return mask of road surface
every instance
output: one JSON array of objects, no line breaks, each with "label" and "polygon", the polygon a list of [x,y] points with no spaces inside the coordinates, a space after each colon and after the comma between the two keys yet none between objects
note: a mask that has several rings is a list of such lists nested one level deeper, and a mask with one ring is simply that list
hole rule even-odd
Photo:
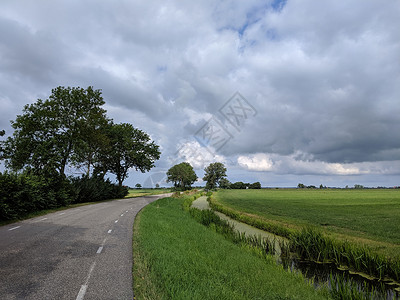
[{"label": "road surface", "polygon": [[0,300],[17,299],[71,299],[75,300],[102,299],[133,299],[132,280],[132,228],[135,216],[145,205],[165,196],[159,195],[118,200],[79,207],[57,212],[16,223],[0,227]]}]

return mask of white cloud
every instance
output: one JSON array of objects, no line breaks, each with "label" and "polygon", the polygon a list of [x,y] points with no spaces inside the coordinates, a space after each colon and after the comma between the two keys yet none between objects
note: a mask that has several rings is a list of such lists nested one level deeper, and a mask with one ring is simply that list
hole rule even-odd
[{"label": "white cloud", "polygon": [[352,163],[347,164],[343,163],[329,163],[312,159],[312,156],[298,152],[295,154],[286,156],[274,154],[269,154],[259,153],[251,155],[242,155],[237,158],[238,165],[244,169],[251,171],[262,172],[271,172],[277,174],[288,174],[311,175],[330,175],[330,176],[379,174],[380,175],[387,174],[385,175],[400,174],[400,161],[384,161],[374,162]]},{"label": "white cloud", "polygon": [[259,153],[261,154],[257,154],[250,156],[239,156],[237,160],[238,164],[242,167],[251,171],[269,171],[273,170],[273,163],[270,158],[265,154],[263,154]]}]

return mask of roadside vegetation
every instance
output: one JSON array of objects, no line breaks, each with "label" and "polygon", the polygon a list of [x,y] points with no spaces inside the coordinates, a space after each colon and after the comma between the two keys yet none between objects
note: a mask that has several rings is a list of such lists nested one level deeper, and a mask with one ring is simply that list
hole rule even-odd
[{"label": "roadside vegetation", "polygon": [[[45,100],[38,99],[35,103],[25,105],[21,115],[17,115],[15,121],[11,121],[14,132],[0,142],[0,160],[4,161],[6,172],[0,172],[0,221],[20,219],[40,211],[62,207],[75,203],[102,201],[107,199],[122,198],[128,194],[128,188],[123,186],[123,182],[128,176],[128,170],[133,168],[142,172],[149,171],[160,157],[159,147],[148,134],[128,123],[115,124],[107,115],[103,106],[105,102],[102,97],[101,90],[95,90],[91,87],[85,88],[59,86],[51,91],[49,98]],[[114,174],[119,184],[113,183],[107,178],[107,174]],[[0,130],[0,136],[6,136],[5,130]],[[70,174],[80,174],[75,176]]]},{"label": "roadside vegetation", "polygon": [[221,235],[224,231],[228,232],[229,228],[220,225],[219,218],[210,212],[201,212],[193,209],[189,214],[189,206],[196,196],[188,194],[182,197],[161,199],[146,206],[138,215],[134,225],[133,243],[134,255],[134,288],[136,299],[329,299],[327,290],[315,290],[311,283],[307,283],[301,275],[288,272],[276,264],[272,256],[262,254],[260,250],[246,243],[240,242],[240,236],[233,244],[229,234]]}]

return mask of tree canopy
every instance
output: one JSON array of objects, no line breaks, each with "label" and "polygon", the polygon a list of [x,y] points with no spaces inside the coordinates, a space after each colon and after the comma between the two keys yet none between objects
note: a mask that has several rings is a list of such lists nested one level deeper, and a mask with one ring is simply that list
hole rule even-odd
[{"label": "tree canopy", "polygon": [[17,116],[15,121],[11,122],[14,129],[14,134],[4,142],[4,156],[8,167],[14,170],[29,168],[38,173],[53,174],[57,173],[65,177],[65,168],[70,163],[76,165],[86,162],[90,152],[94,153],[94,146],[88,146],[99,129],[107,123],[106,110],[101,107],[105,103],[99,90],[95,90],[91,87],[83,88],[58,87],[53,89],[50,97],[46,100],[38,99],[35,103],[26,105],[23,110],[23,114]]},{"label": "tree canopy", "polygon": [[152,141],[147,133],[134,127],[128,123],[122,123],[120,124],[112,124],[108,127],[107,134],[109,142],[103,154],[99,164],[102,169],[116,175],[119,185],[128,177],[128,172],[131,167],[143,173],[154,167],[155,161],[159,159],[161,154],[159,150],[159,146]]},{"label": "tree canopy", "polygon": [[167,182],[173,182],[175,187],[178,188],[183,189],[183,190],[191,188],[191,185],[197,180],[197,176],[193,169],[193,167],[187,162],[182,162],[182,163],[175,165],[168,170],[167,173]]},{"label": "tree canopy", "polygon": [[[115,124],[107,117],[101,90],[96,90],[89,86],[85,89],[77,87],[64,87],[60,86],[52,90],[48,99],[44,100],[39,99],[34,103],[25,106],[22,114],[17,116],[15,121],[11,122],[14,129],[13,134],[0,144],[1,158],[6,160],[6,167],[13,170],[28,170],[35,174],[47,176],[66,176],[66,167],[69,166],[84,170],[85,175],[89,176],[93,172],[103,177],[108,172],[116,175],[119,185],[127,178],[129,169],[134,168],[142,172],[149,171],[160,157],[159,146],[152,142],[148,134],[127,123]],[[0,135],[5,134],[1,130]]]},{"label": "tree canopy", "polygon": [[207,182],[206,184],[206,188],[209,189],[213,189],[217,187],[217,184],[219,184],[221,179],[226,177],[226,171],[227,171],[223,163],[217,162],[213,163],[212,163],[204,169],[205,173],[203,180]]}]

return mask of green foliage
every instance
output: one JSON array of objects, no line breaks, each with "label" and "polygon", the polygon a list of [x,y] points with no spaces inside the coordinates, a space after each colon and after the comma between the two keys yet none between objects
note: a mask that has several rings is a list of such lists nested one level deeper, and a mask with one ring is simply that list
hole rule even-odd
[{"label": "green foliage", "polygon": [[259,182],[255,182],[249,185],[249,189],[261,189],[261,183]]},{"label": "green foliage", "polygon": [[222,178],[219,183],[219,187],[223,189],[227,189],[231,188],[231,184],[227,178]]},{"label": "green foliage", "polygon": [[[331,273],[329,280],[330,291],[333,298],[339,300],[368,300],[383,299],[377,292],[379,291],[373,288],[369,289],[365,283],[362,287],[351,279],[343,275],[332,275]],[[384,291],[384,289],[381,290]]]},{"label": "green foliage", "polygon": [[232,189],[246,189],[248,186],[249,185],[240,181],[238,182],[232,183],[230,187]]},{"label": "green foliage", "polygon": [[147,133],[134,127],[128,123],[114,124],[110,123],[106,130],[106,134],[108,138],[108,146],[101,151],[101,156],[100,163],[97,167],[96,173],[101,173],[103,174],[108,171],[111,173],[116,175],[119,185],[122,186],[123,181],[128,177],[128,170],[132,168],[143,173],[150,170],[154,165],[155,161],[159,159],[161,154],[159,150],[159,146],[152,141]]},{"label": "green foliage", "polygon": [[70,204],[71,195],[70,186],[67,180],[59,177],[50,178],[46,178],[32,174],[23,173],[23,174],[6,173],[0,173],[0,220],[7,220],[21,218],[32,212],[64,206]]},{"label": "green foliage", "polygon": [[99,177],[68,178],[58,177],[49,178],[25,172],[26,173],[18,174],[5,172],[0,174],[0,221],[22,218],[29,214],[43,210],[56,208],[66,206],[72,203],[78,203],[99,201],[108,199],[123,198],[128,192],[128,187],[120,187],[111,183],[109,179],[105,180]]},{"label": "green foliage", "polygon": [[197,180],[197,176],[193,169],[193,168],[190,164],[186,162],[182,162],[182,163],[175,165],[168,170],[167,173],[167,182],[173,182],[175,187],[181,190],[183,190],[190,189],[192,184]]},{"label": "green foliage", "polygon": [[124,186],[115,185],[108,179],[104,180],[101,176],[94,176],[90,177],[86,176],[79,177],[81,178],[71,177],[70,179],[71,183],[72,195],[72,202],[75,203],[91,202],[107,200],[112,199],[124,198],[128,193],[128,187]]},{"label": "green foliage", "polygon": [[216,188],[218,184],[219,184],[221,179],[227,177],[226,173],[227,169],[225,168],[224,164],[219,162],[214,162],[216,163],[212,163],[204,169],[205,173],[203,180],[207,182],[206,185],[206,189],[211,189],[209,190]]},{"label": "green foliage", "polygon": [[256,182],[249,184],[251,183],[245,183],[240,181],[238,182],[232,183],[230,186],[231,189],[261,189],[261,184],[260,182]]},{"label": "green foliage", "polygon": [[84,163],[90,164],[98,148],[97,142],[98,128],[102,128],[107,122],[105,110],[101,108],[104,103],[100,90],[94,90],[91,86],[86,89],[78,88],[65,88],[60,86],[52,90],[50,97],[44,101],[40,99],[33,103],[24,107],[22,115],[18,115],[12,125],[15,130],[12,137],[3,142],[5,159],[8,167],[17,170],[29,168],[37,174],[45,174],[46,176],[65,175],[65,167],[70,163],[78,165]]},{"label": "green foliage", "polygon": [[385,277],[389,277],[397,281],[400,280],[400,274],[399,261],[400,257],[396,259],[389,259],[382,255],[375,253],[367,246],[359,246],[348,242],[344,242],[328,237],[318,230],[311,228],[304,228],[300,231],[295,231],[290,238],[290,248],[292,252],[298,253],[301,258],[314,261],[321,262],[333,261],[338,266],[347,266],[359,271],[376,277],[381,280]]},{"label": "green foliage", "polygon": [[87,177],[93,174],[104,177],[107,172],[115,174],[120,186],[128,176],[128,169],[133,168],[144,173],[154,167],[154,161],[160,158],[159,146],[150,140],[149,135],[127,123],[115,124],[106,116],[106,110],[101,107],[105,104],[100,90],[94,90],[91,86],[86,89],[75,87],[61,87],[54,88],[48,99],[44,100],[38,99],[35,103],[25,106],[22,114],[17,116],[12,123],[14,130],[13,135],[0,143],[0,158],[5,159],[7,168],[17,171],[22,170],[28,170],[32,173],[46,177],[65,177],[65,170],[68,165],[83,170]]}]

